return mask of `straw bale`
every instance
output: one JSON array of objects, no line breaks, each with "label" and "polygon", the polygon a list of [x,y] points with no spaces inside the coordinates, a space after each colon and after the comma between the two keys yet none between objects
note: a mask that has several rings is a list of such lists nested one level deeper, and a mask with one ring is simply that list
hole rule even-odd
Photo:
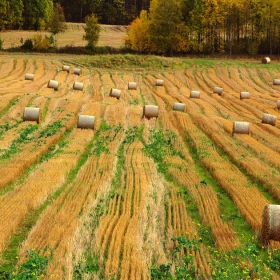
[{"label": "straw bale", "polygon": [[164,80],[160,79],[156,79],[156,86],[163,86],[164,84]]},{"label": "straw bale", "polygon": [[149,119],[154,117],[157,118],[158,116],[159,109],[158,106],[154,105],[145,105],[143,108],[143,116]]},{"label": "straw bale", "polygon": [[82,73],[82,70],[79,68],[74,68],[73,72],[75,75],[79,75],[79,77]]},{"label": "straw bale", "polygon": [[109,97],[110,95],[110,97],[114,97],[118,99],[119,99],[121,94],[121,90],[113,88],[111,88],[110,93]]},{"label": "straw bale", "polygon": [[94,129],[94,126],[95,116],[83,115],[79,115],[78,119],[77,128],[88,129]]},{"label": "straw bale", "polygon": [[200,98],[200,92],[198,91],[192,90],[190,94],[190,98]]},{"label": "straw bale", "polygon": [[265,246],[269,244],[270,240],[279,241],[280,241],[280,205],[266,204],[263,211],[262,222],[261,239],[262,245],[264,245]]},{"label": "straw bale", "polygon": [[249,99],[250,93],[248,92],[240,92],[240,100],[245,99]]},{"label": "straw bale", "polygon": [[185,104],[183,103],[174,103],[173,108],[173,110],[178,111],[184,111],[185,109]]},{"label": "straw bale", "polygon": [[67,71],[69,74],[70,70],[70,66],[64,65],[62,67],[62,71]]},{"label": "straw bale", "polygon": [[266,57],[262,58],[261,62],[264,64],[269,64],[271,60],[270,59],[269,57]]},{"label": "straw bale", "polygon": [[277,103],[277,109],[280,110],[280,100],[278,100]]},{"label": "straw bale", "polygon": [[262,119],[262,123],[269,124],[275,126],[276,124],[276,116],[269,114],[264,113]]},{"label": "straw bale", "polygon": [[36,121],[39,125],[40,119],[40,108],[30,107],[26,107],[24,110],[23,120],[26,121]]},{"label": "straw bale", "polygon": [[136,82],[129,82],[128,85],[128,89],[135,90],[136,90],[137,86]]},{"label": "straw bale", "polygon": [[233,124],[233,132],[231,133],[245,134],[249,134],[249,124],[250,123],[246,122],[235,121]]},{"label": "straw bale", "polygon": [[218,93],[216,94],[221,95],[223,91],[223,88],[217,86],[215,87],[214,88],[214,93]]},{"label": "straw bale", "polygon": [[280,85],[280,79],[274,79],[273,81],[273,85]]},{"label": "straw bale", "polygon": [[33,82],[34,78],[34,74],[26,73],[25,76],[25,80],[32,80]]},{"label": "straw bale", "polygon": [[48,84],[48,88],[52,88],[57,90],[58,88],[58,81],[53,80],[49,80]]},{"label": "straw bale", "polygon": [[79,82],[74,82],[73,87],[74,90],[83,90],[83,83]]}]

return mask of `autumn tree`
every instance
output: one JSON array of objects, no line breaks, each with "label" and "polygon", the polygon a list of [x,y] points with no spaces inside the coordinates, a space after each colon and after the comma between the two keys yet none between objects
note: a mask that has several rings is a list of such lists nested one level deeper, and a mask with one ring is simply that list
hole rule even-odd
[{"label": "autumn tree", "polygon": [[93,47],[96,45],[99,39],[100,32],[101,28],[98,22],[98,18],[93,14],[88,16],[85,18],[86,27],[84,27],[85,33],[84,37],[83,35],[84,40],[87,40],[88,44],[87,46],[92,48]]},{"label": "autumn tree", "polygon": [[156,52],[168,55],[172,55],[174,51],[178,51],[180,49],[179,45],[181,44],[184,39],[181,32],[185,33],[185,26],[183,21],[182,12],[183,5],[181,0],[152,0],[150,7],[150,34],[152,45],[157,47],[153,50]]},{"label": "autumn tree", "polygon": [[56,45],[56,35],[59,33],[64,32],[67,28],[67,24],[66,26],[64,12],[62,7],[58,2],[54,7],[53,13],[49,23],[49,30],[54,36],[54,45]]}]

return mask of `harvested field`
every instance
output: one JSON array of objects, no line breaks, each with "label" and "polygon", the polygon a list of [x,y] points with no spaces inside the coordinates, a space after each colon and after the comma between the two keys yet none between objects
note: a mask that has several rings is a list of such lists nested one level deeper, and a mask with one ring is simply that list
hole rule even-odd
[{"label": "harvested field", "polygon": [[[8,279],[13,275],[20,275],[22,266],[30,259],[28,252],[36,252],[38,258],[46,258],[49,263],[37,279],[164,279],[169,276],[178,279],[278,279],[280,268],[277,262],[280,255],[280,243],[276,241],[269,242],[267,247],[261,247],[262,212],[266,204],[280,204],[280,122],[280,113],[275,104],[280,98],[280,91],[272,82],[274,77],[280,76],[280,69],[276,63],[264,64],[257,62],[184,59],[185,67],[156,67],[138,68],[119,65],[113,69],[92,66],[95,58],[89,56],[1,54],[0,59],[0,237],[0,279]],[[40,108],[40,123],[22,120],[25,107]],[[95,116],[94,129],[81,129],[76,126],[79,115]],[[239,134],[232,131],[234,121],[250,122],[250,134]],[[145,118],[142,111],[145,105],[159,106],[157,118]],[[262,123],[263,113],[276,116],[275,125]],[[109,96],[112,88],[121,90],[120,99]],[[46,87],[49,80],[58,81],[58,90]],[[239,100],[241,91],[250,92],[250,99]],[[172,110],[175,103],[185,104],[184,111]],[[200,98],[189,98],[192,90],[200,91]],[[72,89],[74,82],[83,83],[83,90]],[[215,86],[223,87],[223,93],[219,95],[213,92]],[[24,80],[25,73],[34,73],[34,80]],[[82,75],[75,75],[72,70],[77,67],[82,69]],[[128,82],[136,82],[136,89],[128,89]],[[62,71],[62,65],[70,65],[70,72]],[[158,79],[164,81],[163,86],[155,86]],[[31,273],[40,273],[35,264]]]}]

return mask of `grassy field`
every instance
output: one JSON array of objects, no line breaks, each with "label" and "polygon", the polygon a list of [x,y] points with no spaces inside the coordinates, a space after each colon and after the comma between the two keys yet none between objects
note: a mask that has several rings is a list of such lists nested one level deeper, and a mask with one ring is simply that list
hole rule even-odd
[{"label": "grassy field", "polygon": [[[85,24],[81,23],[67,23],[67,29],[64,33],[60,33],[56,35],[57,43],[57,47],[74,46],[85,46],[87,43],[87,41],[83,40],[84,30]],[[103,46],[120,47],[124,45],[123,39],[126,35],[126,26],[105,25],[101,25],[101,29],[99,41],[97,46]],[[32,31],[27,31],[23,30],[19,31],[10,31],[0,32],[0,39],[4,40],[3,45],[3,49],[7,49],[13,47],[17,47],[22,45],[21,40],[24,41],[31,38],[36,34],[41,34],[44,36],[49,36],[52,34],[44,31],[40,32]]]},{"label": "grassy field", "polygon": [[[275,104],[280,98],[279,86],[273,85],[273,79],[280,77],[280,67],[276,61],[266,65],[257,60],[237,60],[170,58],[152,56],[120,55],[86,56],[35,54],[11,54],[1,53],[0,58],[0,223],[0,279],[22,279],[33,276],[39,279],[279,279],[280,267],[280,243],[272,240],[268,247],[263,247],[260,241],[263,208],[267,204],[278,204],[280,200],[280,125],[261,123],[264,113],[274,115],[279,121],[280,113]],[[94,130],[76,128],[79,114],[95,116]],[[22,121],[25,107],[40,107],[40,122]],[[248,122],[250,126],[249,134],[232,134],[234,121]],[[145,105],[157,105],[159,110],[158,118],[146,118],[142,113]],[[109,96],[112,88],[121,89],[121,97],[117,99]],[[58,90],[46,87],[49,80],[57,80]],[[183,112],[173,110],[174,103],[186,104]],[[215,85],[224,88],[221,96],[213,92]],[[192,90],[200,91],[200,98],[189,98]],[[73,90],[74,82],[83,83],[83,90]],[[240,100],[241,91],[250,92],[250,98]],[[128,90],[128,82],[137,82],[136,90]],[[25,80],[25,73],[34,73],[34,80]],[[83,69],[80,76],[73,74],[73,68]],[[162,79],[165,86],[155,86],[156,79]],[[70,65],[70,72],[62,71],[62,65]]]}]

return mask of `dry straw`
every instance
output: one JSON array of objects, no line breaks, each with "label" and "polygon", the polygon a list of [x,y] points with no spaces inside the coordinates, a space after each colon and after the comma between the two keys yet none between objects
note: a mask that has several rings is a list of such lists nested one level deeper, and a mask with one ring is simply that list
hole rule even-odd
[{"label": "dry straw", "polygon": [[75,75],[79,75],[79,77],[82,73],[82,70],[79,68],[74,68],[73,72]]},{"label": "dry straw", "polygon": [[56,90],[58,89],[58,82],[54,80],[49,80],[48,84],[48,88],[52,88]]},{"label": "dry straw", "polygon": [[184,111],[185,109],[185,104],[183,103],[174,103],[173,108],[173,110],[178,111]]},{"label": "dry straw", "polygon": [[79,82],[74,82],[73,87],[74,90],[83,90],[83,83]]},{"label": "dry straw", "polygon": [[32,80],[33,82],[34,78],[34,74],[26,73],[25,76],[25,80]]},{"label": "dry straw", "polygon": [[149,119],[154,117],[155,118],[159,117],[158,116],[159,109],[158,106],[154,105],[145,105],[143,108],[143,116]]},{"label": "dry straw", "polygon": [[235,134],[233,133],[242,134],[249,134],[249,124],[248,122],[244,122],[236,121],[234,122],[233,123],[233,129],[232,133]]},{"label": "dry straw", "polygon": [[214,87],[214,93],[218,93],[216,94],[221,95],[223,91],[223,88],[219,87],[215,86],[217,87]]},{"label": "dry straw", "polygon": [[240,92],[240,100],[245,99],[249,99],[250,95],[250,93],[248,92]]},{"label": "dry straw", "polygon": [[276,104],[277,105],[277,109],[280,110],[280,100],[278,100]]},{"label": "dry straw", "polygon": [[200,92],[198,91],[192,90],[190,93],[190,98],[200,98]]},{"label": "dry straw", "polygon": [[110,93],[109,97],[110,95],[110,97],[114,97],[118,99],[119,99],[121,94],[121,90],[113,88],[111,88]]},{"label": "dry straw", "polygon": [[77,128],[86,129],[94,129],[94,126],[95,116],[83,115],[79,115],[78,119]]},{"label": "dry straw", "polygon": [[261,238],[261,242],[263,246],[267,246],[270,242],[270,240],[279,241],[280,241],[280,205],[266,204],[263,211],[262,222]]},{"label": "dry straw", "polygon": [[262,119],[262,123],[269,124],[275,126],[276,124],[276,116],[269,114],[264,113]]},{"label": "dry straw", "polygon": [[156,86],[163,86],[164,84],[164,80],[160,79],[156,79]]},{"label": "dry straw", "polygon": [[62,67],[62,71],[67,71],[69,74],[70,70],[70,66],[64,65]]},{"label": "dry straw", "polygon": [[269,64],[271,60],[270,59],[269,57],[266,57],[262,58],[261,62],[264,64]]},{"label": "dry straw", "polygon": [[136,82],[129,82],[128,85],[128,89],[131,90],[136,90],[137,86]]},{"label": "dry straw", "polygon": [[28,107],[27,106],[24,110],[23,120],[26,121],[36,121],[39,125],[40,119],[40,108]]},{"label": "dry straw", "polygon": [[280,79],[274,79],[273,81],[273,85],[280,85]]}]

